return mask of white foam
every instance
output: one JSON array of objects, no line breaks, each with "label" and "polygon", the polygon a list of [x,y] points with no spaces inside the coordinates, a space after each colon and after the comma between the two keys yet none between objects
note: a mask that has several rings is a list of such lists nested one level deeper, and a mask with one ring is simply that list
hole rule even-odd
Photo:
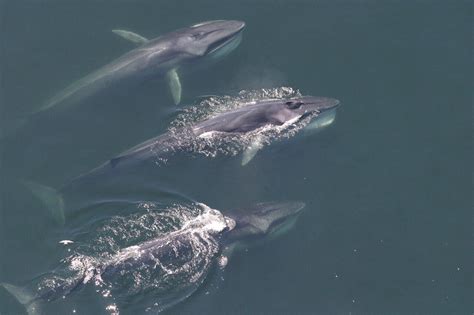
[{"label": "white foam", "polygon": [[210,132],[205,132],[199,135],[199,138],[208,139],[209,139],[213,138],[216,133],[216,131],[208,131]]},{"label": "white foam", "polygon": [[204,210],[202,214],[187,222],[183,226],[181,230],[192,229],[197,230],[201,232],[207,232],[218,233],[224,230],[227,226],[226,220],[222,214],[217,210],[211,208],[204,204],[200,203],[198,205]]},{"label": "white foam", "polygon": [[[63,260],[67,266],[67,278],[51,277],[41,283],[44,287],[57,288],[65,282],[72,283],[79,281],[97,286],[104,299],[113,294],[114,298],[131,297],[151,289],[156,290],[158,301],[162,302],[160,293],[171,291],[169,285],[173,285],[173,300],[181,300],[189,290],[195,290],[202,282],[216,258],[219,251],[218,234],[228,228],[232,229],[236,224],[233,220],[224,216],[217,210],[211,208],[204,204],[180,204],[165,206],[148,202],[138,205],[143,211],[122,217],[116,217],[108,222],[94,234],[88,236],[90,243],[80,240],[81,246],[74,249],[76,253]],[[143,260],[137,260],[133,268],[122,268],[119,273],[108,273],[105,278],[102,273],[109,266],[118,266],[128,259],[138,258],[145,254],[150,255]],[[161,259],[159,252],[149,251],[150,246],[163,246],[176,255],[176,260]],[[166,296],[164,303],[170,298]],[[109,309],[113,315],[114,309]]]}]

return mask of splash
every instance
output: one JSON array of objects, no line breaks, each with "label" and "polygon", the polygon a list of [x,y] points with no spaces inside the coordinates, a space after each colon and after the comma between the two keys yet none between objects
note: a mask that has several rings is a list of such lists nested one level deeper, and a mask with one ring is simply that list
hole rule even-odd
[{"label": "splash", "polygon": [[296,133],[307,125],[313,118],[309,116],[305,118],[287,122],[281,126],[272,125],[268,125],[243,134],[235,133],[209,132],[196,137],[192,129],[192,126],[202,121],[216,117],[223,113],[254,104],[260,101],[292,98],[301,96],[300,92],[290,87],[279,87],[281,88],[264,89],[247,91],[247,90],[240,91],[236,96],[213,96],[203,100],[198,104],[185,109],[171,124],[169,131],[171,142],[175,144],[164,149],[161,147],[160,154],[155,154],[157,164],[166,163],[167,159],[163,153],[173,153],[184,150],[192,155],[203,155],[207,157],[214,157],[221,155],[234,156],[242,152],[257,141],[260,148],[276,141],[293,137]]},{"label": "splash", "polygon": [[284,99],[298,97],[302,96],[299,91],[290,87],[278,87],[280,88],[275,88],[255,90],[242,90],[235,96],[212,96],[203,100],[199,103],[197,105],[186,108],[183,113],[178,116],[171,124],[172,127],[177,128],[193,125],[201,121],[215,117],[223,113],[250,105],[254,104],[259,101],[274,99]]},{"label": "splash", "polygon": [[218,211],[201,204],[163,206],[144,202],[137,207],[144,211],[126,216],[115,217],[105,222],[92,233],[87,234],[88,239],[78,240],[73,254],[63,259],[60,267],[38,283],[37,294],[48,301],[63,297],[85,285],[94,285],[101,298],[105,300],[110,314],[119,314],[124,301],[132,299],[142,301],[138,304],[149,310],[160,311],[181,301],[194,292],[205,279],[219,251],[219,238],[222,231],[233,228],[233,224]]}]

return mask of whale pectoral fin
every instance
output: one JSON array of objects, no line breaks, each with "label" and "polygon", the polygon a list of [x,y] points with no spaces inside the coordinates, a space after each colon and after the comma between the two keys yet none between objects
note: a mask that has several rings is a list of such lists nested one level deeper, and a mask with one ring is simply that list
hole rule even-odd
[{"label": "whale pectoral fin", "polygon": [[60,225],[64,225],[65,221],[65,217],[64,210],[65,206],[63,197],[57,190],[51,187],[43,185],[30,181],[22,181],[25,186],[38,198],[51,213],[55,221]]},{"label": "whale pectoral fin", "polygon": [[142,45],[148,42],[149,40],[146,38],[140,35],[130,31],[125,30],[115,29],[116,30],[112,30],[112,32],[123,38],[132,42],[138,45]]},{"label": "whale pectoral fin", "polygon": [[222,255],[218,257],[218,265],[221,270],[225,268],[227,266],[228,262],[228,256]]},{"label": "whale pectoral fin", "polygon": [[228,258],[232,256],[238,246],[238,243],[233,243],[223,248],[221,255],[222,257],[226,257]]},{"label": "whale pectoral fin", "polygon": [[176,69],[171,69],[167,74],[167,79],[169,86],[175,105],[179,104],[181,100],[182,89],[180,81],[179,76]]},{"label": "whale pectoral fin", "polygon": [[229,259],[233,254],[236,249],[236,243],[234,243],[229,245],[228,245],[223,248],[217,260],[217,262],[218,266],[221,271],[226,267],[229,261]]},{"label": "whale pectoral fin", "polygon": [[260,136],[256,136],[252,141],[250,145],[244,150],[241,165],[244,166],[249,163],[263,146],[264,145],[263,140]]}]

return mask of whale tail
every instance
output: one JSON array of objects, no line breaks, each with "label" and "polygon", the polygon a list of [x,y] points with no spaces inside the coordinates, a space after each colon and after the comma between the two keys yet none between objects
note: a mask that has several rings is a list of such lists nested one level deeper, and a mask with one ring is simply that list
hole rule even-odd
[{"label": "whale tail", "polygon": [[51,212],[52,216],[57,223],[63,226],[65,222],[64,205],[64,200],[61,194],[55,189],[51,187],[43,185],[30,181],[24,181],[23,183],[37,198],[41,200],[45,207]]},{"label": "whale tail", "polygon": [[17,301],[23,305],[26,309],[27,313],[30,315],[35,315],[39,314],[39,310],[38,301],[33,294],[26,289],[21,287],[6,283],[0,283],[0,286],[10,293],[11,295],[15,297]]}]

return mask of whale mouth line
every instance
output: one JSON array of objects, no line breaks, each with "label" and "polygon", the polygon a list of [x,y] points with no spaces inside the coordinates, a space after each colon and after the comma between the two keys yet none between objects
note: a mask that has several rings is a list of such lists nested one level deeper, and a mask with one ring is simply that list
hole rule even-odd
[{"label": "whale mouth line", "polygon": [[300,215],[300,213],[295,213],[283,218],[281,218],[271,226],[268,235],[270,239],[276,238],[281,235],[286,233],[293,228]]},{"label": "whale mouth line", "polygon": [[230,45],[237,42],[240,43],[242,35],[242,32],[243,28],[236,32],[213,43],[210,47],[207,54],[212,54],[226,46]]},{"label": "whale mouth line", "polygon": [[308,118],[308,117],[313,118],[318,116],[322,113],[318,110],[312,110],[307,112],[306,112],[299,117],[298,121],[302,121]]}]

